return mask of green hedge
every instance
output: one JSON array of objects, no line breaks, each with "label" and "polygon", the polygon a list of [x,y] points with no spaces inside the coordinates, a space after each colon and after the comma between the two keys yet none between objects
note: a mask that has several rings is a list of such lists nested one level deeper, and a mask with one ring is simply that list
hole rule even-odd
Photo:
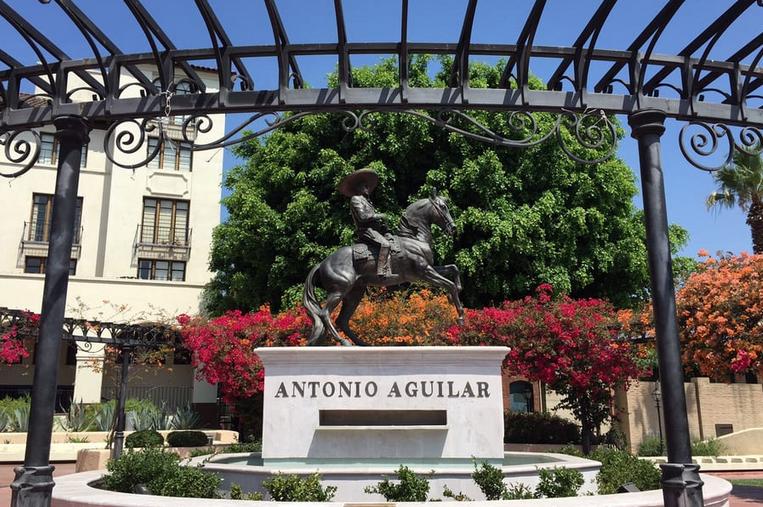
[{"label": "green hedge", "polygon": [[170,447],[198,447],[207,446],[209,443],[207,435],[204,432],[187,430],[188,431],[174,431],[169,433],[167,437],[167,442]]},{"label": "green hedge", "polygon": [[160,447],[164,445],[164,437],[158,432],[154,430],[143,430],[134,432],[128,435],[125,441],[125,447],[130,448]]},{"label": "green hedge", "polygon": [[555,415],[542,412],[519,413],[507,411],[504,415],[504,443],[552,444],[580,444],[580,428],[572,422]]}]

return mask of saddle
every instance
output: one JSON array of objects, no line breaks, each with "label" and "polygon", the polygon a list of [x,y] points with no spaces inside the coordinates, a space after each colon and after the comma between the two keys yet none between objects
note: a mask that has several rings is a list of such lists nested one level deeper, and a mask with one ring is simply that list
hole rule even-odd
[{"label": "saddle", "polygon": [[[352,244],[353,262],[355,264],[362,263],[370,259],[374,259],[378,258],[379,250],[380,248],[378,244],[369,244],[361,242]],[[390,243],[390,257],[394,257],[402,251],[397,236],[389,234],[385,235],[385,237]]]}]

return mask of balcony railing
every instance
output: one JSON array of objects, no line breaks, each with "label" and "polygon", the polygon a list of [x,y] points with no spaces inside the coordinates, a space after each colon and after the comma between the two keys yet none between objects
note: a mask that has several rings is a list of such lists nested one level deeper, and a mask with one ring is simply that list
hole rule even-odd
[{"label": "balcony railing", "polygon": [[[51,227],[50,222],[38,223],[40,222],[24,222],[24,231],[22,237],[22,243],[29,243],[48,244]],[[79,227],[74,230],[73,245],[77,246],[80,245],[83,227]]]},{"label": "balcony railing", "polygon": [[139,224],[138,245],[155,246],[190,247],[191,230],[183,228],[180,229],[171,227],[158,227],[150,225]]},{"label": "balcony railing", "polygon": [[138,257],[155,258],[167,258],[177,260],[187,260],[190,254],[192,229],[165,227],[157,227],[150,225],[138,224],[135,237],[135,252]]}]

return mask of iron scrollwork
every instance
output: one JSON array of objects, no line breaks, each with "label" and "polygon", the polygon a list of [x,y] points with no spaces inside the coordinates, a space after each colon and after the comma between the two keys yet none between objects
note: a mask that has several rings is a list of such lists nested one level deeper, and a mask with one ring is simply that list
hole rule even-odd
[{"label": "iron scrollwork", "polygon": [[[732,164],[734,155],[737,151],[746,153],[753,156],[763,154],[763,129],[753,126],[747,126],[740,129],[736,139],[730,126],[720,123],[711,124],[693,121],[688,123],[681,128],[679,135],[679,146],[683,155],[688,162],[697,168],[709,172],[714,172]],[[714,157],[723,159],[720,163],[711,164],[703,163],[702,160],[709,160]]]},{"label": "iron scrollwork", "polygon": [[[505,114],[505,125],[511,135],[504,135],[488,127],[474,115],[458,109],[444,109],[432,114],[416,110],[401,110],[396,112],[414,116],[446,130],[477,141],[503,147],[522,148],[533,147],[555,137],[563,152],[570,158],[579,163],[596,164],[607,160],[615,153],[617,145],[617,135],[615,123],[602,110],[587,110],[581,113],[565,110],[550,122],[539,122],[534,115],[524,111],[512,111]],[[200,151],[224,148],[262,136],[311,115],[326,114],[311,111],[293,113],[263,112],[252,115],[220,137],[207,143],[195,143],[197,134],[211,132],[215,123],[211,116],[203,113],[187,116],[179,127],[179,135],[169,136],[166,119],[123,120],[110,126],[104,139],[104,147],[107,157],[115,164],[123,168],[134,169],[145,165],[159,155],[165,143],[189,143],[192,151]],[[333,112],[340,115],[343,129],[348,132],[367,128],[365,121],[369,115],[379,112],[372,109],[358,112],[348,110]],[[156,138],[154,146],[146,151],[146,156],[134,163],[126,163],[118,160],[114,151],[130,156],[145,148],[149,136]],[[259,120],[265,123],[251,131],[245,131]]]},{"label": "iron scrollwork", "polygon": [[11,172],[6,172],[0,171],[0,176],[8,178],[14,178],[23,174],[30,170],[36,163],[40,154],[41,144],[41,138],[39,133],[35,130],[29,129],[30,130],[11,131],[3,133],[0,137],[0,145],[2,145],[6,159],[13,164],[20,164],[21,168],[16,168]]}]

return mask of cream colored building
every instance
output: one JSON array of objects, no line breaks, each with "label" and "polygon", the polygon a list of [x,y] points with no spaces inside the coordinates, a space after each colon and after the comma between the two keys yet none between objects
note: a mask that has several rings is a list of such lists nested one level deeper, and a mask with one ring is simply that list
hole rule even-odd
[{"label": "cream colored building", "polygon": [[[92,130],[81,170],[78,193],[80,204],[78,209],[67,302],[67,317],[80,317],[104,321],[134,321],[173,317],[181,313],[197,314],[203,287],[211,278],[208,261],[213,229],[220,221],[220,197],[223,168],[223,149],[192,153],[187,144],[181,142],[180,117],[164,118],[167,130],[178,146],[166,142],[163,152],[149,164],[133,170],[121,168],[108,160],[104,150],[105,130]],[[50,217],[55,182],[58,147],[51,128],[41,129],[42,147],[39,161],[30,171],[14,179],[0,181],[0,199],[4,216],[0,223],[0,307],[40,311],[47,253]],[[175,405],[188,402],[215,403],[216,393],[212,386],[194,381],[192,368],[185,359],[176,364],[168,357],[167,368],[136,368],[130,380],[130,396],[145,396]],[[89,364],[103,354],[62,350],[58,385],[63,397],[72,392],[75,401],[95,402],[114,396],[113,381],[114,371],[93,369]],[[21,364],[0,367],[0,397],[29,387],[34,369],[31,356]],[[131,155],[117,154],[118,160],[134,164],[156,146],[156,137],[149,137],[138,152]],[[215,116],[213,128],[207,133],[198,133],[198,143],[205,143],[218,138],[224,133],[224,116]],[[199,68],[198,73],[210,90],[217,86],[217,73]],[[124,90],[125,96],[139,96],[140,86],[131,86]],[[122,85],[135,78],[124,73]]]}]

